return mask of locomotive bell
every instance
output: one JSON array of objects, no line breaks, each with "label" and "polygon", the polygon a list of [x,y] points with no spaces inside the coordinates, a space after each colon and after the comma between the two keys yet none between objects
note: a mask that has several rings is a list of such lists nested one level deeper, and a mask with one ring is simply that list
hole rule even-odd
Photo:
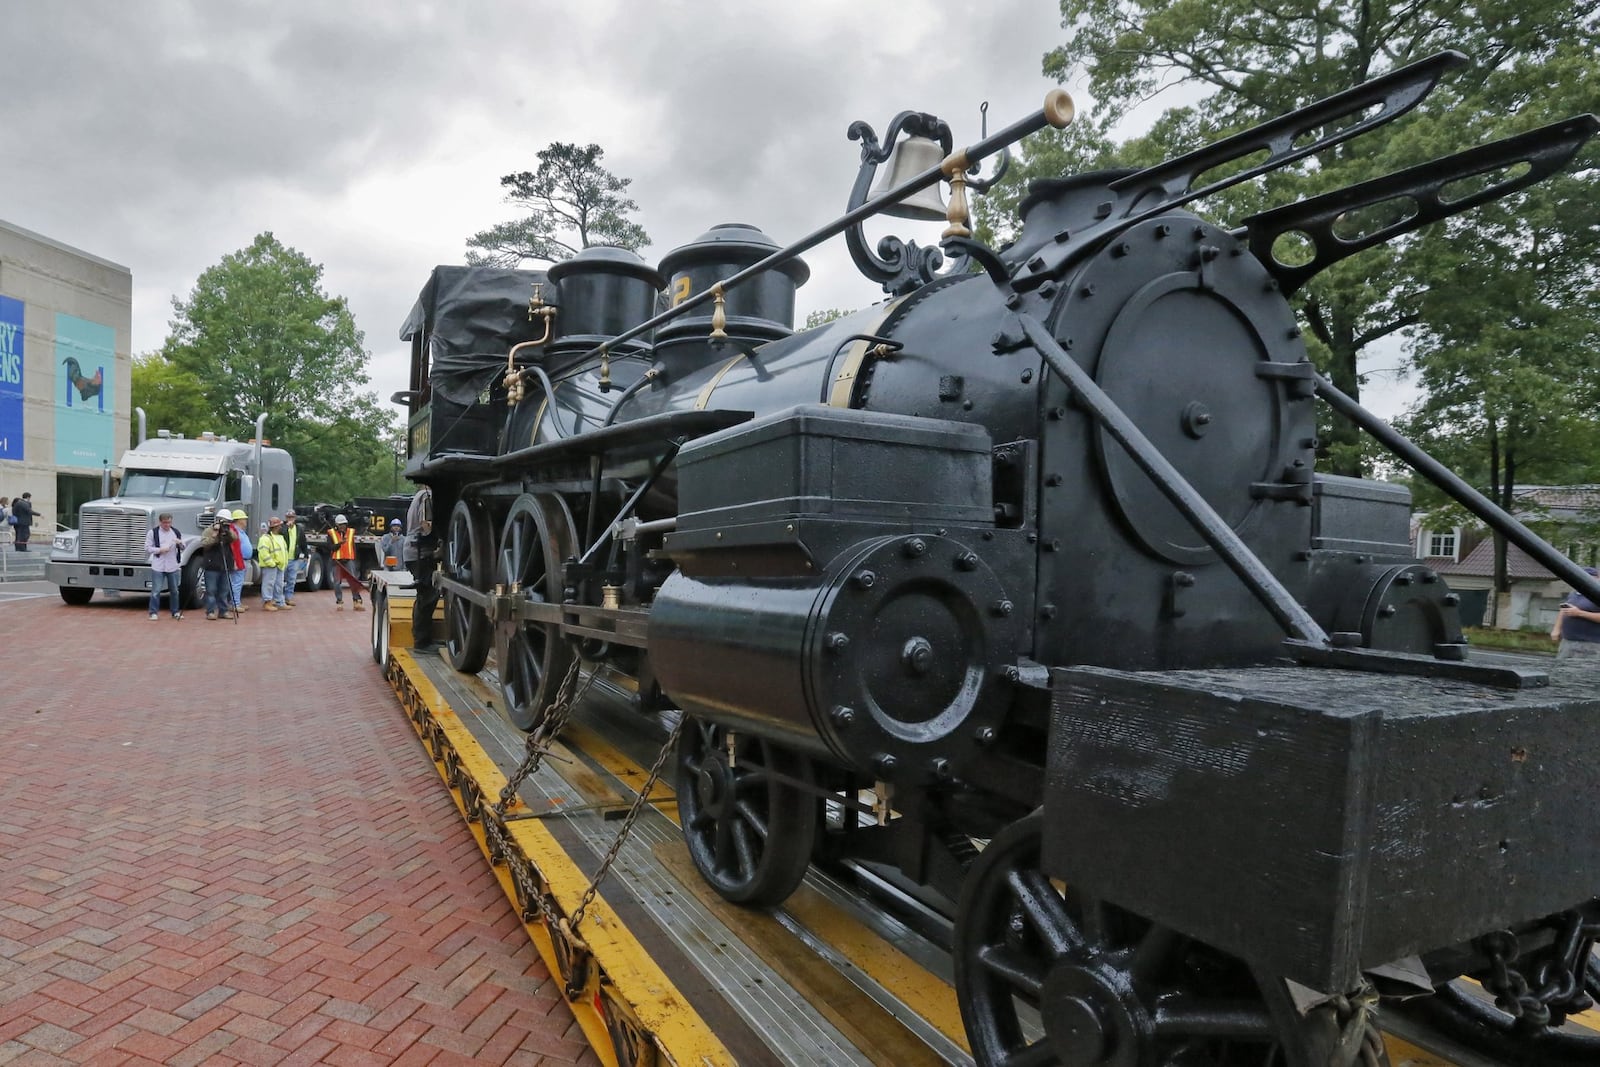
[{"label": "locomotive bell", "polygon": [[[888,164],[887,172],[870,195],[875,198],[894,189],[928,170],[940,165],[945,156],[939,144],[930,138],[921,136],[908,136],[896,144]],[[882,214],[919,221],[946,221],[947,211],[939,184],[935,183],[883,209]]]}]

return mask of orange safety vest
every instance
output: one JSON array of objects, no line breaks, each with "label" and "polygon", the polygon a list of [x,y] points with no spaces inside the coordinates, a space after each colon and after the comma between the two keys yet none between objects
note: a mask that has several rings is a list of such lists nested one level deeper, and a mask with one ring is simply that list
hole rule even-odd
[{"label": "orange safety vest", "polygon": [[342,536],[337,530],[331,531],[330,536],[334,545],[332,558],[338,560],[351,560],[355,559],[354,530],[347,527]]}]

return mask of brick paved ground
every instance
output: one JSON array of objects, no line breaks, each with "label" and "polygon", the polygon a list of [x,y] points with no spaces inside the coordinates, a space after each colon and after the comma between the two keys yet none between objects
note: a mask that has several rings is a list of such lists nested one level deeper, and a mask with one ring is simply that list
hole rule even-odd
[{"label": "brick paved ground", "polygon": [[55,598],[0,603],[0,712],[9,764],[0,778],[0,1064],[597,1063],[370,658],[367,614],[333,613],[331,593],[303,594],[293,613],[246,612],[239,622],[207,622],[200,613],[150,623],[140,597],[70,608]]}]

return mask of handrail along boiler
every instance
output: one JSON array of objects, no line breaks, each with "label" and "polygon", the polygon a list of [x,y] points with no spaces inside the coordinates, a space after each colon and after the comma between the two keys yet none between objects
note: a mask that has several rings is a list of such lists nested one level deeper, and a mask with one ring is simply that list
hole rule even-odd
[{"label": "handrail along boiler", "polygon": [[[1333,387],[1309,364],[1288,295],[1337,260],[1541,179],[1567,163],[1597,128],[1587,115],[1224,226],[1188,209],[1193,200],[1357,137],[1413,108],[1462,56],[1447,52],[1150,169],[1037,181],[1021,207],[1020,237],[997,252],[970,237],[965,206],[983,160],[1037,129],[1071,121],[1071,101],[1057,92],[1038,113],[961,150],[935,116],[902,113],[883,142],[857,122],[863,168],[843,217],[784,249],[750,225],[717,225],[652,268],[629,251],[592,247],[544,272],[438,267],[402,332],[413,344],[410,478],[431,487],[446,532],[441,580],[453,666],[476,672],[494,652],[510,720],[532,732],[576,671],[603,667],[637,678],[640,709],[682,713],[677,773],[684,837],[700,873],[728,900],[774,904],[795,888],[813,858],[852,862],[948,906],[962,1018],[980,1063],[1374,1063],[1373,1006],[1381,995],[1432,992],[1394,1010],[1512,1062],[1593,1062],[1597,1041],[1563,1024],[1600,992],[1600,843],[1571,829],[1600,803],[1600,696],[1564,664],[1538,673],[1471,662],[1446,583],[1411,557],[1404,488],[1315,472],[1315,396],[1361,425],[1571,585],[1600,600],[1596,582]],[[892,295],[886,302],[797,333],[792,322],[803,252],[842,232],[858,265]],[[863,238],[866,218],[938,205],[939,182],[952,187],[941,248]],[[890,151],[932,145],[926,168],[867,192]],[[1405,207],[1377,230],[1348,234],[1351,212],[1386,203]],[[1291,232],[1309,242],[1310,258],[1284,263],[1272,251]],[[1200,177],[1264,150],[1264,160],[1207,186]],[[1496,1003],[1461,992],[1460,976],[1477,977]]]}]

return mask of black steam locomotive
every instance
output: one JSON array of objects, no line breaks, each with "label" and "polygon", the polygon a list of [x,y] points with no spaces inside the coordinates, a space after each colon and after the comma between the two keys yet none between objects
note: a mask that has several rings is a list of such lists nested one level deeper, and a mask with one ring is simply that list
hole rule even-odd
[{"label": "black steam locomotive", "polygon": [[[964,206],[982,159],[1072,110],[1060,93],[1039,113],[961,151],[934,116],[902,113],[881,141],[860,123],[862,170],[844,217],[786,249],[747,225],[717,225],[652,268],[629,251],[593,247],[545,272],[437,268],[401,335],[414,343],[410,479],[431,486],[446,534],[441,576],[453,666],[472,673],[495,654],[507,714],[520,729],[539,730],[562,688],[602,665],[636,679],[639,709],[682,715],[676,779],[684,834],[698,870],[729,901],[781,902],[814,860],[850,861],[951,907],[958,994],[976,1057],[983,1064],[1334,1064],[1383,1061],[1372,1022],[1379,997],[1507,1062],[1596,1063],[1600,1042],[1562,1025],[1600,994],[1600,842],[1581,828],[1600,803],[1600,686],[1559,664],[1543,674],[1471,662],[1447,585],[1413,558],[1403,487],[1317,473],[1316,397],[1361,425],[1563,578],[1600,600],[1597,583],[1330,385],[1308,361],[1288,295],[1332,262],[1541,179],[1567,162],[1598,126],[1589,115],[1227,225],[1186,208],[1195,199],[1354,138],[1412,108],[1460,56],[1444,54],[1153,168],[1037,182],[1021,207],[1021,236],[999,251],[970,238]],[[891,299],[805,332],[791,328],[804,251],[837,234]],[[887,209],[927,207],[941,180],[952,188],[942,248],[863,239],[861,221]],[[867,190],[896,145],[933,147],[930,165],[874,195]],[[1400,204],[1379,226],[1352,234],[1344,223],[1366,208]],[[1312,250],[1292,263],[1274,254],[1289,233]]]}]

